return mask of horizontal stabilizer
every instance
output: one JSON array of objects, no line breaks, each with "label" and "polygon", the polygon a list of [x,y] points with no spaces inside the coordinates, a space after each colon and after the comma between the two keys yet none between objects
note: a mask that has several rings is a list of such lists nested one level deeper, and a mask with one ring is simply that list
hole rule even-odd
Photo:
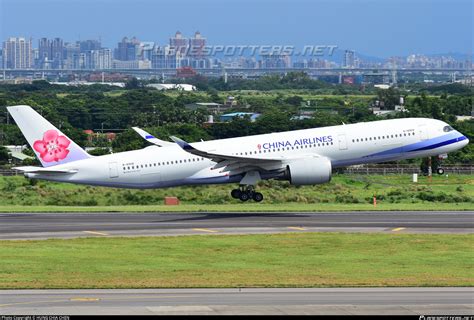
[{"label": "horizontal stabilizer", "polygon": [[23,166],[21,167],[13,167],[13,169],[20,171],[24,173],[28,173],[49,174],[73,174],[77,172],[78,172],[78,170],[70,169],[60,169],[46,168],[30,166]]}]

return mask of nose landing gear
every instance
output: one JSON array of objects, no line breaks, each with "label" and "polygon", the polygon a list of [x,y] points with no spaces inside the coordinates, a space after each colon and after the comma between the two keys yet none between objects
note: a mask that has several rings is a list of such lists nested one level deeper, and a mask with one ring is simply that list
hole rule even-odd
[{"label": "nose landing gear", "polygon": [[263,199],[263,194],[259,192],[256,192],[254,186],[252,185],[241,185],[239,189],[233,189],[231,192],[231,196],[236,199],[239,199],[244,202],[249,200],[252,199],[256,202],[261,202]]}]

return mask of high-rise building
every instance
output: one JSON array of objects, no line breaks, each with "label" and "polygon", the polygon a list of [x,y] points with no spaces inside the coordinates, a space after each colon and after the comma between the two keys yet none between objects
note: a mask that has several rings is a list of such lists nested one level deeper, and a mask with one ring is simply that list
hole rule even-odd
[{"label": "high-rise building", "polygon": [[147,60],[151,61],[152,56],[155,45],[155,43],[153,42],[140,42],[139,50],[139,54],[138,55],[141,61],[142,60]]},{"label": "high-rise building", "polygon": [[179,52],[175,52],[174,48],[170,46],[166,46],[160,47],[156,46],[154,50],[151,61],[151,67],[154,69],[175,69],[181,67],[181,57]]},{"label": "high-rise building", "polygon": [[169,40],[169,44],[172,50],[173,50],[177,53],[179,53],[181,57],[182,56],[186,55],[188,47],[188,39],[183,37],[182,33],[179,31],[177,31],[174,38],[170,38]]},{"label": "high-rise building", "polygon": [[60,38],[54,38],[51,42],[51,52],[52,68],[55,69],[62,69],[63,65],[64,45],[63,40]]},{"label": "high-rise building", "polygon": [[41,38],[38,43],[38,56],[35,63],[36,67],[43,69],[62,69],[64,62],[64,51],[65,49],[63,41],[61,38],[55,38],[51,40],[45,38]]},{"label": "high-rise building", "polygon": [[291,59],[289,55],[285,54],[264,54],[266,55],[261,55],[262,60],[259,61],[260,68],[265,69],[269,69],[276,68],[280,69],[289,68],[291,67]]},{"label": "high-rise building", "polygon": [[204,56],[204,51],[203,53],[204,48],[206,45],[206,38],[202,37],[199,31],[196,31],[194,37],[189,40],[190,47],[189,50],[188,55],[192,57],[201,58]]},{"label": "high-rise building", "polygon": [[49,39],[45,38],[41,38],[38,42],[38,56],[36,60],[36,67],[42,69],[49,69],[49,62],[51,55],[50,51],[51,51],[50,43]]},{"label": "high-rise building", "polygon": [[32,40],[21,37],[16,38],[12,37],[7,40],[3,42],[3,52],[4,68],[9,69],[28,69],[32,67],[33,60],[32,49]]},{"label": "high-rise building", "polygon": [[79,61],[80,47],[79,42],[74,42],[76,43],[65,43],[64,47],[63,60],[63,68],[66,69],[80,69],[78,61]]},{"label": "high-rise building", "polygon": [[140,43],[138,39],[135,37],[129,40],[127,37],[124,37],[121,42],[119,42],[115,51],[115,59],[123,61],[130,61],[137,60],[138,56]]},{"label": "high-rise building", "polygon": [[83,53],[94,50],[98,50],[102,49],[102,46],[100,41],[96,40],[81,40],[83,41],[78,41],[77,44],[81,53]]},{"label": "high-rise building", "polygon": [[206,38],[202,37],[201,33],[198,31],[196,31],[193,38],[189,38],[189,46],[187,54],[187,58],[183,59],[182,66],[189,66],[195,69],[199,69],[210,68],[212,64],[211,60],[205,50],[206,42]]},{"label": "high-rise building", "polygon": [[91,53],[90,65],[90,69],[112,69],[112,53],[111,49],[101,49],[99,50],[94,50],[90,51]]},{"label": "high-rise building", "polygon": [[341,65],[345,68],[354,68],[355,66],[355,52],[351,50],[345,50],[343,60],[343,64]]}]

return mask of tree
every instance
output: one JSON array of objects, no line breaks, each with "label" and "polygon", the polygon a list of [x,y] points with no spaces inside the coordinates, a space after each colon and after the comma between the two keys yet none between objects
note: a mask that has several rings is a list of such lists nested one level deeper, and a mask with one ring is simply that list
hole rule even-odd
[{"label": "tree", "polygon": [[134,77],[129,80],[129,81],[126,82],[125,87],[127,89],[136,89],[140,88],[140,83],[136,77]]},{"label": "tree", "polygon": [[10,158],[8,150],[5,147],[1,146],[0,147],[0,163],[8,163],[9,158]]},{"label": "tree", "polygon": [[380,105],[385,109],[391,110],[390,109],[395,109],[395,105],[398,105],[400,97],[400,92],[396,89],[395,89],[391,87],[387,89],[378,89],[377,92],[377,100],[380,101]]}]

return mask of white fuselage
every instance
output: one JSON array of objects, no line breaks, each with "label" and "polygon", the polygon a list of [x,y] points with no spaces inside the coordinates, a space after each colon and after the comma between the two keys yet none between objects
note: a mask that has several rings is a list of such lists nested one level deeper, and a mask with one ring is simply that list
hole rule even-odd
[{"label": "white fuselage", "polygon": [[[292,131],[210,141],[191,143],[194,148],[214,153],[266,159],[280,159],[284,162],[314,154],[328,158],[331,162],[333,168],[358,164],[390,161],[444,154],[461,148],[469,142],[465,136],[454,130],[446,131],[447,124],[438,120],[419,118],[408,118],[361,123]],[[162,147],[152,146],[143,149],[95,157],[55,166],[50,168],[74,170],[75,174],[59,175],[41,173],[25,173],[29,177],[49,180],[124,188],[156,188],[192,184],[233,183],[242,180],[242,174],[231,174],[227,172],[213,169],[216,163],[208,159],[188,153],[176,144]],[[263,179],[276,178],[278,173],[270,170],[262,174]]]}]

